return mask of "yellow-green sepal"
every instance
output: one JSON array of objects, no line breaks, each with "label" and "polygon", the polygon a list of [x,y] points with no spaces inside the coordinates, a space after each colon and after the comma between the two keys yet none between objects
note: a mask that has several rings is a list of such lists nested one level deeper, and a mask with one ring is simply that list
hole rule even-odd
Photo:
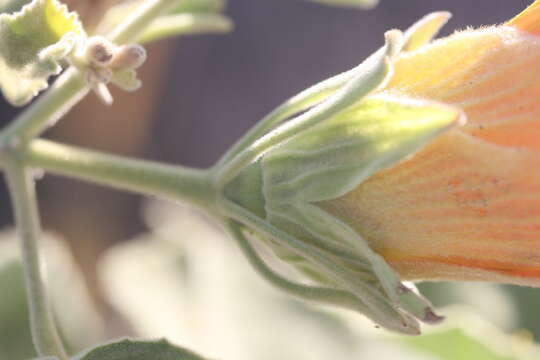
[{"label": "yellow-green sepal", "polygon": [[352,190],[371,175],[408,157],[442,133],[463,121],[463,115],[459,109],[442,104],[387,95],[376,95],[368,98],[351,107],[334,117],[298,134],[276,149],[268,153],[262,160],[264,171],[264,193],[266,201],[279,202],[314,202],[326,200],[341,196]]},{"label": "yellow-green sepal", "polygon": [[403,51],[412,51],[430,42],[451,17],[451,13],[444,11],[434,12],[427,15],[420,19],[404,32],[405,43],[403,47]]}]

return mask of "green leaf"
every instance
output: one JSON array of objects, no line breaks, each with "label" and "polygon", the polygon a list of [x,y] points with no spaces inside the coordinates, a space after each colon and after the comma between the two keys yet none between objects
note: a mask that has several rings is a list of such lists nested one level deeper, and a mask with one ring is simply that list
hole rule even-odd
[{"label": "green leaf", "polygon": [[[45,232],[40,240],[42,254],[47,261],[47,278],[51,279],[49,290],[50,297],[61,335],[69,352],[76,351],[86,348],[102,338],[102,326],[101,319],[89,297],[81,272],[66,245],[59,239]],[[32,343],[24,281],[23,270],[21,262],[19,242],[15,232],[3,230],[0,233],[0,360],[28,359],[36,356]],[[66,296],[66,289],[69,289],[69,296]],[[72,315],[77,312],[77,316]]]},{"label": "green leaf", "polygon": [[66,57],[74,47],[78,36],[84,35],[84,31],[77,15],[68,11],[67,7],[56,0],[34,0],[15,13],[0,13],[0,88],[8,101],[15,106],[20,106],[26,104],[40,91],[48,87],[47,79],[52,75],[58,74],[61,70],[59,61]]},{"label": "green leaf", "polygon": [[142,341],[126,339],[99,346],[82,355],[82,357],[76,356],[74,360],[163,360],[204,360],[204,358],[190,351],[171,344],[167,340],[151,341]]},{"label": "green leaf", "polygon": [[448,329],[449,330],[422,335],[422,337],[402,339],[404,342],[417,350],[422,350],[428,353],[435,355],[442,360],[467,360],[471,359],[478,360],[517,360],[518,357],[502,355],[493,350],[488,344],[485,344],[471,336],[461,329],[458,328]]},{"label": "green leaf", "polygon": [[[16,359],[26,358],[35,356],[30,335],[30,330],[28,324],[29,319],[25,305],[26,301],[23,280],[22,268],[15,252],[11,246],[6,246],[6,240],[0,234],[0,289],[10,289],[7,291],[3,291],[0,300],[0,350],[1,358]],[[14,246],[18,245],[13,241]]]},{"label": "green leaf", "polygon": [[264,174],[264,192],[266,201],[274,203],[315,202],[336,198],[352,190],[360,183],[375,173],[406,158],[439,135],[462,121],[462,114],[458,109],[441,104],[384,95],[377,95],[364,100],[332,118],[296,135],[285,144],[265,155],[262,161]]}]

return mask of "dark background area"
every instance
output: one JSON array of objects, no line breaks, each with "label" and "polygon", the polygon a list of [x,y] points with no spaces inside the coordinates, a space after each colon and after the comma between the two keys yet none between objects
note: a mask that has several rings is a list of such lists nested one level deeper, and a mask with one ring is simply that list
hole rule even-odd
[{"label": "dark background area", "polygon": [[[378,7],[369,11],[334,8],[299,0],[230,0],[226,12],[235,23],[235,31],[226,35],[192,37],[162,42],[149,48],[148,70],[144,77],[145,87],[140,94],[117,94],[117,103],[110,110],[97,102],[91,94],[70,116],[49,132],[47,136],[61,141],[122,154],[199,167],[209,166],[246,130],[281,101],[312,84],[356,65],[382,44],[384,31],[392,28],[405,29],[420,17],[432,11],[449,10],[454,16],[443,30],[442,36],[467,27],[502,23],[529,5],[530,0],[382,0]],[[143,230],[139,217],[140,197],[69,180],[47,176],[38,184],[43,220],[46,228],[61,234],[69,241],[91,284],[95,284],[94,269],[96,259],[102,251],[113,243],[126,239]],[[0,225],[11,224],[9,201],[3,184],[0,188]],[[0,124],[6,125],[19,110],[11,107],[0,98]]]}]

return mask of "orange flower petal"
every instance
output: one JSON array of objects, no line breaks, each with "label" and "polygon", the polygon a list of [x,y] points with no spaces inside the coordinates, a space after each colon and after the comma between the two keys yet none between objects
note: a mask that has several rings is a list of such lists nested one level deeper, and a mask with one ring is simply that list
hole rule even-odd
[{"label": "orange flower petal", "polygon": [[521,30],[526,31],[532,34],[540,35],[540,0],[536,0],[536,1],[515,17],[506,24],[513,26]]},{"label": "orange flower petal", "polygon": [[323,203],[323,207],[348,222],[368,240],[373,249],[380,253],[405,278],[413,280],[423,279],[490,280],[540,285],[540,158],[537,153],[524,149],[515,149],[496,146],[455,130],[440,138],[410,159],[375,175],[343,197]]},{"label": "orange flower petal", "polygon": [[501,145],[518,146],[540,150],[540,83],[537,78],[540,71],[540,39],[523,33],[509,26],[500,26],[457,33],[450,37],[439,40],[416,51],[405,53],[397,59],[395,66],[395,74],[385,91],[442,101],[461,108],[465,111],[468,120],[465,130],[475,136]]}]

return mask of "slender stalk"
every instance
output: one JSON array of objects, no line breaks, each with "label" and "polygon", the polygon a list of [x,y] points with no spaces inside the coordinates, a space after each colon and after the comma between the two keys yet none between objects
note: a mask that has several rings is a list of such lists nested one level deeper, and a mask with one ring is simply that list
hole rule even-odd
[{"label": "slender stalk", "polygon": [[135,9],[127,19],[120,24],[109,34],[106,36],[113,42],[119,44],[123,44],[136,41],[139,35],[146,30],[147,26],[156,19],[159,15],[163,14],[177,4],[178,0],[145,0],[140,6]]},{"label": "slender stalk", "polygon": [[0,144],[6,144],[14,139],[19,142],[26,142],[37,136],[48,127],[52,126],[78,102],[86,95],[89,89],[84,75],[78,70],[74,68],[70,68],[56,80],[49,90],[11,122],[0,134]]},{"label": "slender stalk", "polygon": [[[63,73],[47,92],[9,124],[0,134],[0,155],[6,175],[15,214],[17,227],[20,233],[22,255],[30,314],[30,322],[34,344],[39,356],[55,356],[62,360],[68,359],[57,332],[46,293],[46,288],[41,271],[39,248],[37,243],[40,232],[40,226],[33,179],[25,162],[32,158],[24,159],[29,141],[38,136],[48,127],[52,125],[64,115],[87,94],[89,88],[85,73],[73,67]],[[209,205],[211,196],[209,176],[202,172],[175,167],[153,165],[143,162],[130,161],[118,157],[109,159],[104,155],[96,153],[87,154],[59,147],[49,146],[36,146],[42,153],[38,151],[35,158],[38,165],[40,160],[61,172],[75,176],[118,187],[153,194],[189,200],[197,204]],[[116,43],[121,44],[133,41],[154,19],[177,2],[173,0],[148,0],[122,22],[108,37]]]},{"label": "slender stalk", "polygon": [[232,21],[225,16],[220,14],[189,14],[178,14],[161,16],[152,23],[137,39],[137,42],[144,43],[171,36],[181,36],[197,34],[218,33],[223,33],[231,31],[233,27]]},{"label": "slender stalk", "polygon": [[24,161],[30,166],[42,168],[48,172],[80,179],[117,188],[155,196],[187,202],[208,209],[212,209],[216,195],[212,181],[212,174],[208,171],[127,158],[79,148],[72,146],[60,144],[45,140],[33,140],[24,156]]},{"label": "slender stalk", "polygon": [[6,177],[15,214],[15,218],[19,234],[23,264],[33,342],[39,356],[55,356],[62,360],[67,360],[67,356],[57,331],[52,314],[46,289],[40,256],[40,250],[38,244],[38,240],[41,234],[41,229],[35,190],[35,186],[30,169],[15,161],[6,161]]}]

